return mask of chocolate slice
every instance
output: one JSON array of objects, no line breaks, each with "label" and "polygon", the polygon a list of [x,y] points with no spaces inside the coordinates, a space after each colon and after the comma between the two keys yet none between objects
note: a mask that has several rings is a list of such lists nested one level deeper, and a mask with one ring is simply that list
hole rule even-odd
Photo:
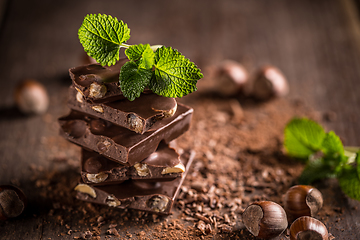
[{"label": "chocolate slice", "polygon": [[[132,166],[146,158],[155,151],[162,140],[167,143],[180,136],[189,129],[192,115],[193,109],[179,103],[176,113],[172,117],[166,118],[155,123],[151,129],[143,134],[138,134],[125,128],[115,125],[101,119],[97,119],[83,113],[72,110],[69,115],[59,119],[60,127],[60,135],[72,142],[78,145],[94,151],[106,157],[125,165]],[[81,132],[76,130],[81,128]],[[95,128],[91,126],[96,126]]]},{"label": "chocolate slice", "polygon": [[172,181],[164,182],[148,182],[132,180],[128,180],[120,184],[100,186],[92,186],[82,183],[81,183],[74,188],[77,192],[77,198],[84,201],[115,207],[123,209],[128,208],[151,212],[164,215],[171,214],[171,209],[176,198],[190,166],[194,158],[195,153],[192,151],[190,152],[186,151],[181,156],[181,161],[185,164],[186,169],[181,178],[178,178]]},{"label": "chocolate slice", "polygon": [[175,149],[169,147],[167,144],[161,143],[156,151],[147,158],[131,167],[125,166],[119,163],[113,161],[95,152],[82,149],[82,153],[81,176],[84,183],[94,185],[101,185],[119,183],[129,179],[134,179],[150,181],[169,181],[182,176],[182,173],[185,172],[185,167]]},{"label": "chocolate slice", "polygon": [[95,117],[103,118],[110,122],[142,134],[148,130],[157,121],[167,117],[171,117],[176,111],[177,107],[177,101],[173,98],[168,98],[152,93],[142,93],[141,96],[133,101],[126,99],[117,100],[112,102],[104,103],[96,103],[86,102],[81,92],[77,91],[72,85],[69,91],[69,97],[68,106],[72,109],[89,114]]},{"label": "chocolate slice", "polygon": [[101,102],[112,101],[116,99],[123,99],[124,97],[118,83],[119,79],[120,69],[128,60],[127,58],[122,58],[114,65],[109,67],[107,66],[102,66],[99,64],[91,64],[77,67],[69,69],[69,74],[72,80],[73,84],[83,95],[87,99],[96,102]]}]

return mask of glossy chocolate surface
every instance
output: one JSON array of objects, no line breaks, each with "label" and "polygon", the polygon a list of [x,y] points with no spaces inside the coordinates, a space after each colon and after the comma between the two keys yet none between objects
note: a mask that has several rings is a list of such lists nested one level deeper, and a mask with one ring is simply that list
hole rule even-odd
[{"label": "glossy chocolate surface", "polygon": [[[99,64],[92,64],[80,66],[69,69],[69,74],[72,80],[73,85],[80,91],[82,92],[85,97],[89,100],[101,102],[117,99],[121,99],[124,98],[118,84],[120,71],[121,67],[129,60],[126,58],[122,58],[114,65],[109,67],[107,66],[102,66]],[[107,90],[105,96],[99,98],[95,98],[90,96],[90,86],[93,82],[100,84],[104,84]]]},{"label": "glossy chocolate surface", "polygon": [[189,168],[193,160],[195,153],[186,151],[181,156],[181,160],[187,168],[181,178],[178,178],[172,181],[164,182],[139,182],[135,180],[127,180],[120,184],[100,186],[90,186],[96,195],[92,196],[86,193],[77,192],[77,198],[84,201],[120,208],[129,208],[166,215],[170,214],[172,206],[180,190],[182,184],[185,178]]},{"label": "glossy chocolate surface", "polygon": [[69,90],[69,97],[68,106],[72,109],[100,118],[105,119],[110,122],[129,129],[138,133],[144,133],[152,127],[154,123],[164,118],[168,117],[176,111],[177,105],[176,99],[163,97],[153,93],[144,93],[133,101],[126,99],[117,100],[112,102],[104,103],[96,103],[88,102],[83,98],[80,102],[77,95],[79,93],[72,85]]},{"label": "glossy chocolate surface", "polygon": [[[164,173],[164,170],[171,168],[179,168],[178,165],[185,167],[181,161],[179,155],[175,149],[171,148],[166,144],[161,143],[156,151],[148,157],[136,165],[131,167],[126,166],[111,160],[95,152],[82,149],[81,174],[83,182],[92,185],[101,185],[118,183],[130,179],[134,179],[150,181],[169,181],[182,176],[182,172]],[[100,176],[100,178],[95,178],[96,176]],[[106,178],[100,179],[105,176]]]},{"label": "glossy chocolate surface", "polygon": [[[157,122],[153,125],[151,129],[143,134],[138,134],[125,128],[112,124],[106,121],[106,128],[100,132],[92,130],[90,122],[95,118],[77,111],[73,111],[68,115],[59,119],[60,127],[60,134],[68,140],[78,145],[98,153],[106,157],[125,165],[131,166],[147,158],[151,153],[155,152],[158,146],[161,141],[168,143],[172,140],[180,136],[189,129],[192,115],[193,109],[184,105],[179,104],[176,112],[173,116]],[[67,127],[71,121],[82,122],[81,126],[87,125],[83,135],[79,137],[79,133],[75,135],[72,133],[78,130]]]}]

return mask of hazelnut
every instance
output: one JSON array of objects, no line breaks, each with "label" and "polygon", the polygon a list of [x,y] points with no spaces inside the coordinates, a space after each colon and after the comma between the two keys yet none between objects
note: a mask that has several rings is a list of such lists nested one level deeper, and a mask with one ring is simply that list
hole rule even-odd
[{"label": "hazelnut", "polygon": [[65,123],[62,127],[64,132],[71,136],[75,138],[79,138],[83,136],[85,134],[87,126],[85,121],[77,119],[73,120],[70,120]]},{"label": "hazelnut", "polygon": [[26,206],[26,198],[24,194],[21,190],[14,186],[8,185],[1,185],[0,188],[0,220],[6,220],[10,218],[14,218],[18,216],[22,213]]},{"label": "hazelnut", "polygon": [[89,181],[95,183],[99,183],[103,182],[108,178],[108,174],[104,173],[105,172],[99,172],[101,173],[89,174],[91,173],[86,174],[86,176],[88,180]]},{"label": "hazelnut", "polygon": [[73,189],[79,192],[87,194],[93,198],[96,198],[97,196],[95,190],[93,188],[86,184],[79,184]]},{"label": "hazelnut", "polygon": [[302,216],[294,221],[290,227],[290,240],[309,240],[307,239],[316,240],[328,240],[330,236],[326,227],[322,222],[314,218],[307,216]]},{"label": "hazelnut", "polygon": [[103,113],[104,112],[103,107],[99,105],[96,105],[91,107],[94,111],[101,113]]},{"label": "hazelnut", "polygon": [[79,103],[83,103],[84,101],[84,96],[82,92],[78,91],[76,95],[76,99]]},{"label": "hazelnut", "polygon": [[284,209],[278,204],[274,202],[270,201],[258,201],[260,202],[255,202],[246,208],[242,215],[242,219],[244,224],[248,231],[258,238],[262,238],[267,239],[275,237],[281,234],[287,228],[288,224],[286,214]]},{"label": "hazelnut", "polygon": [[271,66],[266,66],[261,69],[256,76],[254,82],[253,86],[252,93],[254,97],[260,100],[267,100],[274,97],[280,97],[284,96],[288,94],[289,90],[288,82],[283,74],[278,68]]},{"label": "hazelnut", "polygon": [[158,195],[156,195],[152,197],[147,201],[147,206],[152,210],[156,212],[164,212],[166,210],[168,202],[169,202],[168,198],[164,196]]},{"label": "hazelnut", "polygon": [[95,174],[100,172],[103,167],[103,165],[101,161],[99,161],[99,159],[95,157],[91,157],[87,159],[86,160],[83,165],[83,170],[91,174]]},{"label": "hazelnut", "polygon": [[172,167],[167,167],[162,170],[161,174],[179,173],[181,173],[185,172],[185,166],[181,163],[178,164]]},{"label": "hazelnut", "polygon": [[311,186],[305,185],[295,185],[288,190],[284,196],[284,208],[290,221],[292,221],[299,217],[304,216],[309,216],[313,217],[321,208],[323,204],[323,198],[321,192],[317,189]]},{"label": "hazelnut", "polygon": [[134,114],[130,113],[132,114],[128,114],[127,118],[127,122],[129,126],[129,128],[137,133],[141,133],[143,131],[144,127],[143,121],[138,117]]},{"label": "hazelnut", "polygon": [[114,195],[110,194],[112,195],[107,196],[106,203],[108,206],[112,207],[116,207],[121,205],[121,201],[117,199]]},{"label": "hazelnut", "polygon": [[149,175],[150,174],[150,170],[147,165],[148,164],[142,163],[136,163],[134,166],[134,167],[136,170],[138,176],[144,177]]},{"label": "hazelnut", "polygon": [[99,134],[103,133],[107,126],[106,122],[104,120],[100,119],[92,119],[90,122],[90,131],[94,134]]},{"label": "hazelnut", "polygon": [[105,85],[99,84],[95,82],[91,83],[89,91],[89,97],[96,99],[98,99],[104,97],[106,95],[107,89]]},{"label": "hazelnut", "polygon": [[20,111],[26,114],[40,114],[45,113],[48,108],[49,104],[49,98],[46,90],[44,86],[38,82],[34,80],[26,80],[17,85],[15,92],[15,101]]},{"label": "hazelnut", "polygon": [[234,95],[242,90],[247,83],[248,81],[248,71],[239,63],[235,61],[227,60],[226,60],[219,66],[215,74],[217,79],[216,80],[217,84],[216,85],[217,91],[226,96],[229,96]]}]

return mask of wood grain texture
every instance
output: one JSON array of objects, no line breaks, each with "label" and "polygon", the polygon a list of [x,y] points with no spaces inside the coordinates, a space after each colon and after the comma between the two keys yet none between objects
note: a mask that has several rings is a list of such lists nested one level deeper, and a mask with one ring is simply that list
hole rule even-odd
[{"label": "wood grain texture", "polygon": [[[202,0],[192,1],[188,0],[118,1],[59,1],[55,3],[43,0],[27,1],[9,1],[0,33],[0,81],[2,85],[0,89],[0,184],[14,183],[22,186],[29,197],[33,209],[29,210],[25,218],[8,222],[6,226],[0,222],[0,239],[65,239],[60,234],[65,231],[64,227],[48,223],[46,200],[38,198],[27,181],[31,175],[31,166],[40,166],[46,170],[54,167],[52,160],[59,151],[63,151],[63,156],[76,160],[80,151],[58,136],[56,118],[66,113],[67,88],[70,84],[67,71],[71,67],[81,64],[82,48],[77,37],[77,31],[86,13],[106,13],[117,17],[127,23],[131,30],[130,44],[139,43],[162,44],[176,48],[202,68],[215,64],[224,59],[231,59],[241,62],[252,72],[264,64],[271,64],[280,68],[288,78],[291,91],[289,98],[299,98],[321,113],[333,112],[337,115],[334,120],[326,123],[326,129],[333,130],[341,137],[346,145],[360,145],[360,57],[357,15],[353,2],[318,0],[291,1],[279,0],[270,1]],[[14,106],[13,91],[17,83],[26,78],[35,78],[46,86],[49,92],[51,103],[48,114],[41,116],[24,117]],[[329,224],[336,239],[360,239],[360,207],[359,203],[344,197],[336,184],[331,181],[323,183],[331,187],[328,194],[335,196],[332,204],[345,208],[344,219],[338,220],[330,217]],[[49,141],[55,141],[57,145],[51,145]]]}]

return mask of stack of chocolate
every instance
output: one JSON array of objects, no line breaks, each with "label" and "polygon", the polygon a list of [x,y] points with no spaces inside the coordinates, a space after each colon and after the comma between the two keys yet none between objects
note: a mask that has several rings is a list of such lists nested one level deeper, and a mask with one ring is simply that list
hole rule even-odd
[{"label": "stack of chocolate", "polygon": [[163,214],[170,214],[172,206],[194,157],[194,152],[175,149],[173,141],[189,129],[193,110],[187,106],[180,104],[173,98],[162,97],[146,90],[135,101],[130,101],[123,96],[118,84],[119,75],[121,67],[127,60],[122,59],[116,65],[109,67],[103,67],[97,63],[73,68],[69,70],[72,81],[69,93],[69,100],[68,105],[71,109],[70,114],[59,119],[61,135],[68,140],[82,147],[81,166],[81,181],[76,187],[78,199],[119,208],[129,208]]}]

